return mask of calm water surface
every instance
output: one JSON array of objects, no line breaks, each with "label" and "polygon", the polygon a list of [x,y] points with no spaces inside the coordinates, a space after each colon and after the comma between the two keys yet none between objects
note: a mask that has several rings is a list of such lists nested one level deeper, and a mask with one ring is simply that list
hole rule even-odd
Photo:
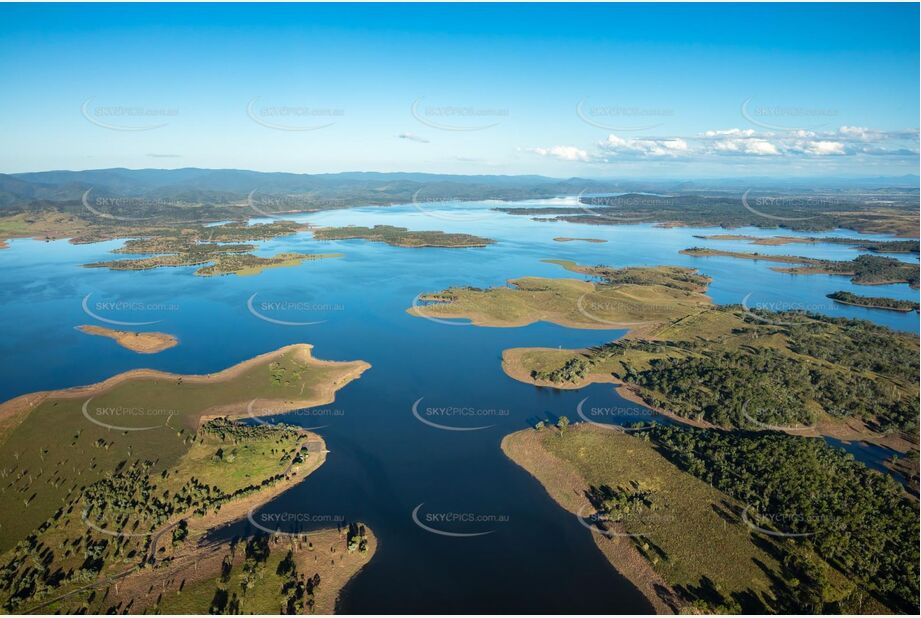
[{"label": "calm water surface", "polygon": [[[481,249],[405,249],[361,241],[315,241],[308,233],[258,244],[263,255],[281,251],[342,252],[345,258],[306,263],[296,268],[270,270],[256,277],[193,277],[191,267],[129,273],[82,268],[80,264],[110,258],[122,240],[81,246],[18,239],[0,253],[0,299],[4,328],[0,398],[5,399],[32,391],[91,383],[133,367],[150,367],[182,373],[209,373],[289,343],[310,342],[321,359],[370,361],[373,369],[341,391],[333,404],[276,418],[318,430],[331,450],[327,463],[305,481],[264,507],[265,513],[295,514],[301,527],[328,526],[330,521],[364,521],[379,538],[378,555],[342,594],[342,612],[505,612],[644,613],[652,610],[642,596],[610,567],[579,520],[556,505],[530,476],[506,459],[498,448],[502,435],[563,414],[576,421],[578,402],[621,409],[624,420],[643,420],[646,412],[619,398],[610,386],[596,385],[577,391],[539,389],[511,380],[500,371],[501,350],[517,346],[582,347],[616,339],[624,331],[570,330],[545,323],[513,329],[474,327],[461,322],[441,323],[411,317],[404,312],[418,294],[456,285],[495,286],[520,276],[574,276],[540,259],[557,258],[617,266],[669,264],[692,266],[715,278],[709,292],[716,303],[745,303],[749,306],[812,310],[830,315],[866,319],[914,334],[919,332],[918,315],[866,310],[832,303],[824,295],[837,290],[917,300],[917,293],[904,285],[854,286],[846,277],[786,275],[770,271],[770,264],[725,258],[690,258],[677,252],[691,245],[847,260],[859,252],[834,245],[751,246],[743,242],[704,241],[693,235],[720,233],[719,229],[598,226],[540,222],[491,212],[494,203],[354,209],[300,217],[317,225],[382,224],[473,233],[499,241]],[[145,327],[178,335],[180,346],[153,356],[142,356],[74,330],[76,325],[98,323],[83,312],[83,300],[99,317],[126,322],[157,322]],[[878,468],[885,451],[847,446],[854,455]],[[292,328],[256,318],[246,306],[248,301],[270,319],[316,323]],[[553,242],[555,236],[604,238],[605,244]],[[412,414],[415,402],[422,418],[468,431],[450,431],[423,424]],[[413,511],[424,525],[463,536],[444,536],[424,530],[413,521]],[[771,231],[744,228],[733,233],[771,236]]]}]

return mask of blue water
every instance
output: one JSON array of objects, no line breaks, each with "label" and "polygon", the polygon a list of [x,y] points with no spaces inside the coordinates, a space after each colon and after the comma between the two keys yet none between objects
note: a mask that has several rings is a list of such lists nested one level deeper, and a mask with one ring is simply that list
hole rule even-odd
[{"label": "blue water", "polygon": [[[918,295],[906,286],[854,286],[845,277],[784,275],[771,271],[768,263],[682,256],[678,250],[697,245],[844,259],[859,255],[854,249],[832,245],[768,247],[692,238],[722,230],[639,226],[598,226],[538,222],[493,212],[494,204],[403,206],[335,211],[300,217],[317,225],[382,224],[473,233],[499,241],[479,249],[408,249],[361,241],[315,241],[308,233],[259,243],[263,255],[280,251],[341,252],[345,257],[267,271],[255,277],[193,277],[191,267],[128,273],[80,267],[85,262],[108,259],[121,240],[84,246],[17,239],[0,252],[0,303],[4,325],[0,398],[93,382],[134,367],[151,367],[182,373],[209,373],[289,343],[311,342],[319,359],[370,361],[372,368],[321,409],[286,415],[284,421],[319,428],[331,452],[326,464],[302,483],[264,507],[266,513],[296,513],[366,522],[381,542],[373,562],[345,589],[340,610],[350,612],[497,612],[646,613],[652,610],[640,594],[609,566],[578,519],[554,504],[537,482],[503,456],[498,445],[505,434],[559,414],[578,421],[577,403],[619,409],[621,420],[643,420],[646,413],[618,397],[609,385],[595,385],[579,391],[540,389],[511,380],[500,369],[501,350],[517,346],[582,347],[616,339],[623,331],[575,330],[544,324],[511,329],[440,323],[412,317],[405,312],[417,295],[455,285],[494,286],[519,276],[574,276],[540,259],[557,258],[614,266],[671,264],[692,266],[715,278],[709,292],[715,302],[808,309],[831,315],[862,318],[908,332],[919,333],[918,315],[866,310],[834,304],[824,295],[837,290],[910,299]],[[73,329],[79,324],[102,324],[83,313],[83,300],[96,315],[109,320],[157,323],[142,327],[177,334],[181,345],[156,355],[142,356]],[[421,399],[416,409],[427,420],[456,428],[485,427],[474,431],[450,431],[426,425],[413,415],[413,404]],[[411,516],[415,508],[423,523],[443,531],[482,536],[441,536],[418,527]],[[288,327],[255,317],[246,306],[248,302],[271,319],[314,324]],[[605,238],[606,244],[553,242],[555,236]],[[434,408],[471,409],[475,414],[429,415]],[[849,449],[872,464],[878,455],[874,450]],[[772,231],[745,229],[737,233],[771,236]],[[462,513],[468,521],[442,521]]]}]

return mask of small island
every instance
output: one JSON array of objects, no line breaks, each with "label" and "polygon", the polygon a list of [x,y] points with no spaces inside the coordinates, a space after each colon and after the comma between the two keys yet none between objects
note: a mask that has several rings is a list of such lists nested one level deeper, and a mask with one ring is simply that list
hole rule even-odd
[{"label": "small island", "polygon": [[[359,376],[370,366],[362,361],[334,362],[314,359],[309,344],[295,344],[248,360],[212,375],[180,375],[151,370],[131,370],[94,385],[25,395],[0,405],[0,467],[8,481],[6,507],[0,510],[0,571],[10,584],[4,587],[0,601],[7,612],[86,613],[192,613],[331,613],[340,588],[371,559],[377,540],[363,524],[330,517],[314,529],[295,528],[259,515],[262,505],[298,483],[324,463],[328,452],[322,436],[285,424],[243,424],[235,420],[331,403],[337,391]],[[211,539],[222,527],[246,518],[262,527],[260,533]],[[25,557],[40,552],[48,569],[35,572]],[[322,505],[315,504],[310,513],[322,513]]]},{"label": "small island", "polygon": [[582,267],[568,261],[545,260],[545,262],[558,264],[571,271],[599,278],[599,283],[580,280],[527,277],[508,281],[508,286],[485,289],[466,287],[451,288],[437,293],[423,294],[408,312],[419,317],[450,318],[468,318],[476,325],[502,327],[521,326],[544,321],[575,328],[595,329],[640,328],[704,310],[711,300],[702,293],[709,279],[692,269],[668,266],[662,267],[615,269],[603,267]]},{"label": "small island", "polygon": [[493,240],[462,233],[447,233],[440,231],[411,231],[406,228],[387,225],[376,225],[372,228],[359,226],[333,227],[321,228],[314,230],[314,237],[319,240],[342,240],[359,239],[374,242],[383,242],[392,246],[412,248],[434,247],[439,248],[455,248],[484,247],[494,243]]},{"label": "small island", "polygon": [[919,270],[918,266],[892,258],[873,255],[862,255],[850,261],[827,260],[798,256],[766,255],[758,253],[733,252],[700,247],[693,247],[680,251],[681,254],[697,257],[725,257],[799,265],[788,267],[771,267],[774,271],[795,274],[820,274],[850,276],[852,282],[859,285],[882,285],[898,283],[906,283],[913,288],[919,288]]},{"label": "small island", "polygon": [[179,341],[174,335],[158,332],[141,332],[118,330],[92,325],[82,325],[77,327],[78,330],[87,334],[111,338],[123,347],[132,351],[143,354],[151,354],[160,352],[178,345]]},{"label": "small island", "polygon": [[842,237],[827,237],[759,236],[728,234],[717,234],[715,235],[695,235],[695,238],[710,240],[722,240],[749,241],[750,245],[777,246],[789,244],[837,244],[851,246],[855,249],[877,253],[919,253],[919,240],[904,240],[882,241]]},{"label": "small island", "polygon": [[604,243],[609,242],[604,239],[590,238],[566,237],[555,237],[553,240],[557,242],[573,242],[578,241],[592,243]]},{"label": "small island", "polygon": [[895,299],[884,297],[871,297],[858,295],[845,291],[838,291],[827,295],[827,297],[841,304],[851,305],[868,308],[893,311],[906,313],[913,311],[919,311],[919,303],[911,301]]},{"label": "small island", "polygon": [[193,273],[198,276],[237,275],[243,276],[256,275],[269,268],[290,267],[309,261],[342,257],[342,253],[309,254],[288,252],[265,257],[252,254],[258,247],[245,241],[267,240],[297,233],[310,228],[302,224],[285,221],[277,221],[270,223],[249,225],[235,222],[212,226],[198,225],[189,227],[169,228],[152,228],[137,232],[139,236],[128,240],[121,248],[114,250],[116,254],[147,256],[138,258],[121,259],[84,264],[89,268],[107,268],[112,270],[129,271],[147,270],[164,267],[201,266]]}]

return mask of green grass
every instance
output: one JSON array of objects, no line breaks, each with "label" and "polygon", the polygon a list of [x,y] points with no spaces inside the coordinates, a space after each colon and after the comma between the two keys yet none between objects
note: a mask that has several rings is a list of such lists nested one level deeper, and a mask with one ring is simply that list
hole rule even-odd
[{"label": "green grass", "polygon": [[342,374],[342,366],[304,364],[295,351],[287,351],[278,361],[273,374],[268,361],[251,367],[232,380],[206,383],[160,378],[143,378],[126,381],[94,397],[86,406],[91,418],[117,427],[134,428],[156,426],[148,431],[126,431],[103,427],[86,419],[82,408],[88,398],[50,398],[30,412],[20,424],[8,433],[0,452],[0,496],[3,505],[0,509],[0,551],[8,549],[27,535],[59,508],[65,496],[97,480],[126,461],[147,460],[154,462],[154,473],[175,466],[188,449],[202,413],[215,406],[246,403],[255,398],[278,400],[308,400],[320,395],[322,388]]}]

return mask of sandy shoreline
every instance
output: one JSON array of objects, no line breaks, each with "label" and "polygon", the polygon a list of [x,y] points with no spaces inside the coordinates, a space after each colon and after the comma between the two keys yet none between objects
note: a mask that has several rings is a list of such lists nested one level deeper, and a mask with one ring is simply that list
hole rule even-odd
[{"label": "sandy shoreline", "polygon": [[[207,383],[227,381],[236,377],[250,368],[282,356],[291,350],[297,352],[300,361],[317,366],[332,366],[353,365],[352,370],[343,378],[323,390],[322,396],[314,399],[292,402],[295,406],[289,409],[330,403],[329,393],[358,377],[372,365],[363,361],[344,362],[319,360],[312,357],[312,344],[299,343],[290,345],[259,355],[217,372],[209,374],[180,374],[150,369],[134,369],[116,375],[94,384],[25,394],[14,398],[0,404],[0,432],[4,429],[11,417],[15,417],[36,407],[49,398],[68,399],[95,396],[128,380],[135,379],[181,379],[187,383]],[[205,410],[201,418],[205,420],[216,415],[224,415],[220,413],[228,405],[218,408]],[[246,406],[249,402],[242,402],[229,407],[231,413]]]},{"label": "sandy shoreline", "polygon": [[112,339],[119,345],[132,351],[143,354],[153,354],[176,346],[179,342],[178,338],[170,334],[159,332],[141,332],[117,330],[94,325],[80,325],[75,328],[79,331],[91,335],[105,337]]},{"label": "sandy shoreline", "polygon": [[[538,431],[528,429],[509,434],[502,439],[501,449],[507,457],[534,477],[544,488],[552,499],[576,518],[595,511],[586,497],[589,487],[571,464],[546,451],[540,443]],[[678,595],[639,552],[627,536],[609,536],[593,531],[592,536],[596,545],[613,567],[639,590],[648,600],[657,614],[678,614],[681,607]],[[569,431],[606,431],[583,423],[570,427]]]}]

